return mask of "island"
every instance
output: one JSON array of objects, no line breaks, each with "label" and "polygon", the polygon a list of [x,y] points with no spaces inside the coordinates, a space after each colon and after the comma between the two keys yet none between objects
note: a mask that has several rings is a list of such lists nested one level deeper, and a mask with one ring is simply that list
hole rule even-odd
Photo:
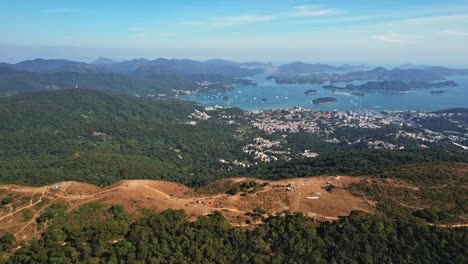
[{"label": "island", "polygon": [[233,82],[233,84],[237,85],[246,86],[257,86],[259,85],[251,80],[247,79],[235,79]]},{"label": "island", "polygon": [[304,94],[316,94],[318,91],[314,89],[310,89],[306,91],[305,90]]},{"label": "island", "polygon": [[431,88],[453,87],[458,85],[456,82],[452,81],[436,82],[438,83],[420,81],[416,82],[405,82],[397,80],[392,80],[388,81],[370,81],[360,85],[349,84],[344,87],[340,87],[333,85],[327,85],[322,87],[333,91],[342,90],[353,90],[376,91],[388,91],[405,92],[409,91],[413,89]]},{"label": "island", "polygon": [[405,69],[395,68],[390,70],[382,67],[378,67],[374,69],[366,71],[357,71],[345,73],[338,73],[316,72],[309,69],[307,70],[300,69],[290,70],[291,67],[282,67],[280,71],[266,78],[270,80],[274,80],[278,84],[319,84],[327,82],[332,83],[349,83],[355,81],[368,81],[372,80],[383,81],[387,81],[398,80],[404,82],[413,82],[416,84],[427,83],[445,80],[445,76],[462,75],[468,74],[468,69],[452,69],[441,67],[430,67],[426,69]]},{"label": "island", "polygon": [[445,94],[446,92],[447,91],[439,90],[434,90],[429,92],[432,94]]},{"label": "island", "polygon": [[313,104],[320,104],[333,103],[339,101],[336,98],[332,97],[321,97],[313,100]]}]

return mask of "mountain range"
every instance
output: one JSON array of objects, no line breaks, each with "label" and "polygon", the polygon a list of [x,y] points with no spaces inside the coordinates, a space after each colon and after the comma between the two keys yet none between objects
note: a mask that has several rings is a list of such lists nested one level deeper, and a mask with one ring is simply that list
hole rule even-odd
[{"label": "mountain range", "polygon": [[278,68],[280,72],[286,73],[290,73],[303,74],[320,72],[333,71],[347,71],[359,69],[366,67],[363,65],[349,65],[347,64],[339,66],[334,66],[326,64],[310,64],[302,62],[292,62],[292,63],[281,65]]},{"label": "mountain range", "polygon": [[199,61],[184,59],[181,60],[160,58],[155,60],[149,60],[141,58],[118,62],[107,58],[99,57],[96,61],[89,63],[80,62],[61,59],[37,59],[24,61],[16,64],[8,64],[6,63],[0,64],[0,67],[7,67],[18,70],[43,73],[70,72],[74,72],[87,73],[91,72],[96,73],[129,73],[138,71],[161,72],[175,74],[218,74],[241,77],[247,76],[259,71],[255,69],[249,69],[250,66],[257,66],[268,65],[256,62],[240,63],[224,60],[219,60]]},{"label": "mountain range", "polygon": [[261,63],[251,62],[245,64],[223,60],[210,60],[205,62],[190,60],[179,60],[159,59],[151,61],[143,58],[119,62],[101,57],[92,63],[87,63],[58,59],[49,60],[39,59],[25,61],[15,64],[0,63],[0,96],[11,95],[30,91],[53,90],[76,88],[84,88],[129,94],[174,94],[174,90],[184,90],[193,91],[202,88],[197,84],[208,81],[211,85],[203,89],[214,91],[227,89],[238,79],[261,73],[262,69],[252,67],[265,65]]}]

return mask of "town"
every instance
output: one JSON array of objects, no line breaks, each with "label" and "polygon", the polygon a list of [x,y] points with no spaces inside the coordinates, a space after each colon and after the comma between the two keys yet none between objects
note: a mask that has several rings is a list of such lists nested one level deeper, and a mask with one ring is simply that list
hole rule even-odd
[{"label": "town", "polygon": [[[321,146],[313,149],[308,146],[301,145],[288,139],[294,134],[305,139],[315,136],[326,144],[331,144],[341,148],[358,149],[364,148],[371,149],[401,150],[409,148],[418,149],[443,148],[463,150],[468,150],[468,136],[467,113],[463,112],[429,112],[407,111],[378,111],[366,110],[339,112],[340,111],[322,112],[300,107],[269,110],[256,110],[243,112],[243,121],[255,129],[257,133],[243,148],[243,152],[251,157],[256,162],[275,162],[279,160],[289,161],[293,158],[317,158],[322,152]],[[232,125],[236,125],[240,119],[225,113],[229,109],[218,106],[212,107],[204,107],[204,111],[197,110],[189,116],[188,124],[195,125],[200,121],[205,121],[211,118],[222,120]],[[230,163],[239,165],[238,161]]]}]

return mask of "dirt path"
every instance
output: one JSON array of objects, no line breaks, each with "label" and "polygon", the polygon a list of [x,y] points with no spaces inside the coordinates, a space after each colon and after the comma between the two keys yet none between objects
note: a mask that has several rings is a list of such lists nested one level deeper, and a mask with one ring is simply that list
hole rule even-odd
[{"label": "dirt path", "polygon": [[4,216],[0,217],[0,221],[1,221],[11,216],[24,210],[32,207],[36,205],[41,202],[45,194],[45,192],[43,192],[41,196],[37,202],[35,203],[32,202],[33,198],[31,198],[30,203],[29,205],[22,207],[13,212],[11,212],[8,214]]},{"label": "dirt path", "polygon": [[449,224],[438,224],[428,223],[428,225],[432,226],[436,226],[444,228],[459,228],[468,227],[468,224],[466,223]]},{"label": "dirt path", "polygon": [[[122,205],[130,213],[138,213],[140,209],[149,209],[157,212],[168,209],[185,210],[190,217],[210,214],[213,210],[224,212],[227,219],[234,225],[249,226],[246,222],[251,218],[245,214],[258,207],[273,213],[281,212],[285,210],[307,214],[320,221],[335,221],[339,215],[346,215],[353,210],[373,211],[367,201],[351,194],[340,187],[345,187],[351,183],[362,179],[354,177],[335,177],[325,176],[321,177],[291,179],[279,181],[268,181],[270,184],[261,188],[256,192],[251,194],[240,192],[235,195],[220,193],[212,195],[201,194],[200,196],[190,188],[179,184],[154,180],[123,180],[105,188],[100,188],[96,186],[77,182],[65,182],[54,184],[62,187],[58,188],[14,186],[0,186],[0,188],[8,190],[30,198],[25,205],[0,217],[0,224],[3,230],[11,232],[20,240],[27,240],[33,237],[37,237],[43,228],[38,231],[36,220],[47,208],[33,208],[46,198],[50,199],[48,205],[65,202],[68,206],[67,213],[85,204],[95,202],[107,205]],[[34,211],[32,219],[21,223],[21,212],[30,208]],[[331,192],[326,192],[322,189],[330,180],[334,182],[338,190]],[[249,181],[254,179],[238,178],[233,180],[237,184],[243,181]],[[306,199],[308,195],[320,196],[319,200]],[[294,186],[293,191],[287,193],[286,186],[290,184]],[[259,183],[266,182],[259,179]]]},{"label": "dirt path", "polygon": [[440,227],[449,228],[457,228],[468,227],[468,224],[464,223],[466,224],[447,224],[439,225]]},{"label": "dirt path", "polygon": [[[27,222],[26,222],[24,226],[19,229],[14,235],[17,236],[27,228],[31,225],[36,223],[36,220],[42,213],[46,208],[46,207],[43,208],[35,212],[32,218]],[[36,236],[37,232],[37,224],[34,229],[34,233],[33,236]]]}]

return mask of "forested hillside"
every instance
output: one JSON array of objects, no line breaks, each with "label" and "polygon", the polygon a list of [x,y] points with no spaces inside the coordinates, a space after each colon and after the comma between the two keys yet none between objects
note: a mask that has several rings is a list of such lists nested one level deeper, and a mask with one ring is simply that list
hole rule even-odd
[{"label": "forested hillside", "polygon": [[[195,182],[203,182],[213,177],[220,165],[218,160],[222,158],[241,159],[242,155],[240,142],[234,138],[236,127],[217,120],[209,120],[196,126],[186,124],[188,115],[195,110],[196,106],[189,102],[173,100],[148,100],[124,96],[108,95],[88,90],[74,89],[61,91],[36,93],[0,99],[0,158],[0,181],[4,183],[45,184],[62,180],[77,180],[100,184],[109,184],[121,178],[141,178],[164,179],[191,184]],[[216,177],[222,177],[222,173],[216,173]]]},{"label": "forested hillside", "polygon": [[[50,210],[49,228],[39,240],[35,240],[24,246],[11,256],[7,263],[94,263],[98,262],[115,263],[306,263],[465,263],[467,259],[467,228],[452,229],[429,226],[421,222],[411,222],[404,219],[393,221],[381,216],[356,212],[333,223],[316,224],[313,220],[301,214],[284,214],[267,218],[263,224],[253,230],[233,229],[219,211],[200,218],[193,222],[189,221],[183,211],[168,210],[159,214],[148,212],[131,224],[131,218],[122,207],[116,206],[106,209],[100,204],[88,204],[73,212],[63,215],[66,207],[57,206]],[[18,244],[8,235],[4,235],[0,242],[2,251],[8,252]]]},{"label": "forested hillside", "polygon": [[210,74],[186,75],[174,73],[157,74],[155,73],[122,73],[92,72],[63,72],[43,73],[22,71],[0,67],[0,96],[5,96],[34,91],[43,91],[69,89],[76,88],[76,87],[115,93],[135,95],[160,94],[166,94],[173,95],[175,90],[187,90],[192,91],[200,89],[198,82],[210,81],[219,83],[217,85],[213,85],[212,89],[227,89],[222,88],[224,84],[231,83],[233,78],[220,75]]}]

